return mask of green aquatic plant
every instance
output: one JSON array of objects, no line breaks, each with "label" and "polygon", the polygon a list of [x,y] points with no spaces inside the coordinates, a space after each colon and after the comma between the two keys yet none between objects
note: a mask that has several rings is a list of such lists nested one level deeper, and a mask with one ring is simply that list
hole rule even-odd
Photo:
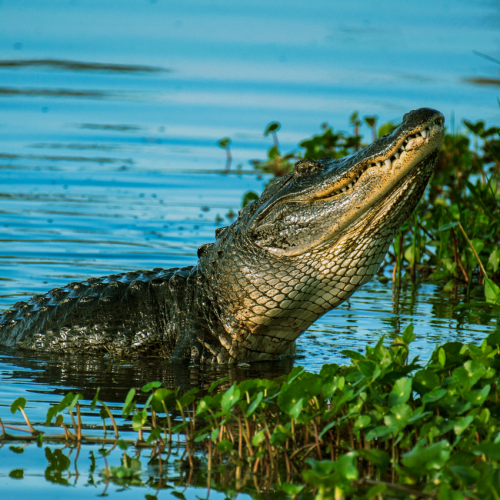
[{"label": "green aquatic plant", "polygon": [[[118,446],[124,453],[119,466],[105,466],[101,473],[103,480],[120,484],[144,484],[140,464],[127,455],[128,448],[151,449],[151,458],[165,466],[173,456],[172,451],[182,439],[183,453],[176,459],[178,469],[186,471],[215,488],[223,483],[256,496],[271,491],[286,498],[376,498],[497,499],[500,488],[500,407],[498,393],[500,358],[500,329],[492,333],[479,345],[449,342],[437,347],[425,366],[410,356],[410,345],[416,338],[411,324],[387,346],[382,337],[375,346],[366,345],[366,352],[342,351],[352,362],[348,365],[325,364],[319,373],[310,373],[298,365],[289,374],[274,380],[251,379],[228,386],[227,378],[214,382],[205,395],[194,389],[184,394],[161,387],[161,382],[149,382],[139,390],[131,389],[123,405],[121,417],[114,416],[97,393],[93,401],[85,403],[80,395],[68,393],[61,402],[48,408],[46,425],[63,428],[63,434],[49,434],[31,426],[24,436],[7,434],[7,430],[19,431],[19,427],[1,423],[0,442],[30,440],[45,443],[61,441],[69,446],[78,447],[95,444]],[[96,430],[82,424],[81,413],[98,412],[103,420],[113,418],[114,438],[106,437],[106,424],[102,435],[95,436]],[[21,397],[10,406],[13,412],[24,410],[26,403]],[[72,423],[63,422],[67,413]]]}]

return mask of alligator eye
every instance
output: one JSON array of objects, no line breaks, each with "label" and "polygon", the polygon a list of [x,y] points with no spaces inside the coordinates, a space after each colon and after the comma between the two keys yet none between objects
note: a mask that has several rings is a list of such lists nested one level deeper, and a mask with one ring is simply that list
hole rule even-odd
[{"label": "alligator eye", "polygon": [[318,167],[317,163],[311,160],[299,160],[295,165],[295,167],[294,172],[295,176],[300,176],[309,173],[313,171]]}]

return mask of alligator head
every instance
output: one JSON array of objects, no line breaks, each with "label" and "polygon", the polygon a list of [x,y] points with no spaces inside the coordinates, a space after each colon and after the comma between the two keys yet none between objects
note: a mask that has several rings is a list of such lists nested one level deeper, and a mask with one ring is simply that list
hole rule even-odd
[{"label": "alligator head", "polygon": [[420,199],[431,175],[444,137],[444,116],[436,110],[422,108],[404,115],[402,123],[392,132],[353,155],[340,159],[323,158],[318,161],[303,160],[296,164],[294,171],[271,184],[258,199],[246,207],[232,226],[218,231],[216,243],[204,248],[200,260],[200,269],[207,278],[212,299],[217,302],[220,317],[225,330],[222,341],[230,360],[264,360],[293,352],[294,340],[318,318],[350,297],[357,288],[368,281],[378,270],[397,230],[412,212]]}]

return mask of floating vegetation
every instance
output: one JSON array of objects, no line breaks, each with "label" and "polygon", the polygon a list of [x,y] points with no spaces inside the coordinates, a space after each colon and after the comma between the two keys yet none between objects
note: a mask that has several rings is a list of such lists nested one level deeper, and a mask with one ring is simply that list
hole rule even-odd
[{"label": "floating vegetation", "polygon": [[[25,410],[27,400],[20,398],[11,404],[11,413],[21,412],[27,428],[0,422],[1,431],[0,442],[36,441],[39,445],[61,442],[71,449],[101,444],[100,454],[105,458],[116,446],[123,450],[121,465],[113,466],[105,462],[100,474],[103,482],[134,485],[155,484],[159,489],[169,481],[164,475],[174,456],[176,470],[182,472],[184,484],[206,485],[208,490],[230,488],[260,497],[310,499],[377,498],[497,499],[500,488],[500,407],[498,393],[500,358],[500,328],[490,335],[479,345],[450,342],[437,347],[426,365],[421,367],[418,357],[410,358],[410,344],[415,338],[410,324],[390,345],[384,345],[383,338],[374,346],[367,346],[365,354],[353,351],[343,351],[352,360],[348,366],[324,365],[319,374],[310,373],[297,365],[290,374],[273,380],[251,379],[221,390],[227,379],[214,382],[202,398],[196,388],[183,394],[162,387],[160,382],[147,383],[139,392],[132,388],[124,401],[121,416],[114,414],[97,393],[91,402],[84,403],[80,394],[69,393],[46,413],[46,426],[62,428],[62,433],[48,433],[33,426]],[[45,455],[54,468],[69,468],[69,456],[47,446]],[[149,461],[155,464],[158,477],[146,479],[137,456],[145,449],[150,449]],[[104,432],[96,436],[96,427],[82,424],[82,412],[101,416]],[[10,476],[21,480],[23,471],[16,469]],[[183,454],[175,453],[181,440],[183,445]],[[128,455],[129,448],[136,450],[136,458]],[[13,446],[12,451],[17,454],[21,448]]]}]

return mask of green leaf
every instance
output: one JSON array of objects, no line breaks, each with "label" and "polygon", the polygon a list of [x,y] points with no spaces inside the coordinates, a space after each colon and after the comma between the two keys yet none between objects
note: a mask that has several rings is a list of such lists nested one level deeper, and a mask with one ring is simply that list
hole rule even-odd
[{"label": "green leaf", "polygon": [[371,418],[367,415],[361,415],[355,420],[353,429],[356,433],[357,432],[369,426],[371,422]]},{"label": "green leaf", "polygon": [[23,479],[24,477],[24,470],[22,469],[14,469],[9,473],[9,477],[13,479]]},{"label": "green leaf", "polygon": [[266,136],[266,137],[271,133],[277,132],[279,130],[281,126],[279,122],[272,122],[268,124],[264,132],[264,136]]},{"label": "green leaf", "polygon": [[212,441],[216,441],[219,435],[219,428],[217,427],[213,429],[210,435],[210,437]]},{"label": "green leaf", "polygon": [[141,388],[142,392],[148,392],[152,390],[153,388],[157,388],[161,387],[162,383],[159,381],[154,381],[149,383],[148,383]]},{"label": "green leaf", "polygon": [[258,446],[259,446],[264,442],[265,438],[265,430],[261,430],[254,435],[252,439],[252,445],[257,447]]},{"label": "green leaf", "polygon": [[490,391],[491,387],[488,383],[481,389],[468,392],[464,397],[474,405],[479,406],[483,405]]},{"label": "green leaf", "polygon": [[453,372],[453,377],[457,380],[459,384],[467,390],[471,388],[483,377],[487,370],[484,364],[478,361],[474,360],[470,360],[465,362],[463,366],[456,368]]},{"label": "green leaf", "polygon": [[217,142],[218,146],[224,149],[226,149],[229,145],[231,143],[231,139],[227,137],[221,139]]},{"label": "green leaf", "polygon": [[400,404],[392,407],[389,414],[384,417],[384,423],[388,426],[396,426],[401,428],[405,427],[408,423],[413,413],[412,408],[408,405],[404,404]]},{"label": "green leaf", "polygon": [[374,448],[373,449],[367,450],[360,449],[359,453],[364,459],[369,461],[375,465],[380,471],[382,475],[387,471],[390,463],[390,457],[388,453],[382,450]]},{"label": "green leaf", "polygon": [[[253,191],[249,191],[244,194],[242,201],[242,208],[244,208],[251,202],[255,200],[259,199],[259,195]],[[227,377],[224,379],[227,380]]]},{"label": "green leaf", "polygon": [[440,365],[440,366],[444,368],[446,364],[446,354],[443,348],[440,348],[438,352],[438,361]]},{"label": "green leaf", "polygon": [[130,414],[134,407],[133,400],[135,393],[136,392],[134,388],[131,388],[128,393],[126,397],[122,411],[122,415],[126,417]]},{"label": "green leaf", "polygon": [[425,403],[434,403],[445,397],[448,393],[448,389],[437,389],[435,390],[430,392],[422,396],[422,402]]},{"label": "green leaf", "polygon": [[412,388],[412,380],[404,377],[396,381],[389,395],[388,402],[390,406],[399,405],[408,401],[410,397]]},{"label": "green leaf", "polygon": [[136,431],[140,430],[145,424],[147,420],[147,410],[143,410],[138,412],[133,415],[132,422],[133,429]]},{"label": "green leaf", "polygon": [[471,451],[477,455],[485,455],[487,459],[495,461],[500,461],[500,443],[482,443],[472,447]]},{"label": "green leaf", "polygon": [[336,470],[341,475],[344,480],[349,482],[358,480],[359,474],[357,464],[357,460],[358,452],[348,452],[348,453],[341,455],[337,461],[337,465]]},{"label": "green leaf", "polygon": [[472,423],[475,417],[471,416],[465,416],[467,417],[462,417],[457,419],[454,426],[454,431],[457,435],[461,435]]},{"label": "green leaf", "polygon": [[438,232],[440,232],[448,230],[459,225],[459,222],[453,222],[442,225],[443,226],[439,227]]},{"label": "green leaf", "polygon": [[100,390],[100,387],[98,387],[95,395],[90,405],[91,410],[94,411],[96,407],[98,400],[99,402],[98,398]]},{"label": "green leaf", "polygon": [[224,394],[221,401],[221,405],[222,411],[226,412],[230,410],[239,400],[240,396],[240,391],[235,382]]},{"label": "green leaf", "polygon": [[233,450],[233,445],[231,441],[227,440],[222,440],[218,443],[217,444],[217,448],[219,452],[224,453],[231,452],[229,451]]},{"label": "green leaf", "polygon": [[498,305],[500,306],[500,287],[491,280],[485,277],[484,281],[485,293],[486,301],[491,304]]},{"label": "green leaf", "polygon": [[258,392],[256,397],[252,400],[245,413],[245,415],[247,418],[252,415],[259,406],[263,398],[263,392]]},{"label": "green leaf", "polygon": [[414,389],[420,393],[420,394],[425,393],[434,389],[440,385],[440,378],[436,374],[434,370],[430,369],[423,369],[416,372],[414,376],[413,381]]},{"label": "green leaf", "polygon": [[291,496],[293,498],[297,496],[305,487],[305,485],[296,485],[284,482],[281,487],[286,494]]},{"label": "green leaf", "polygon": [[227,381],[229,378],[230,377],[225,377],[221,379],[213,382],[210,387],[208,391],[209,393],[213,391],[220,385]]},{"label": "green leaf", "polygon": [[363,360],[358,362],[357,366],[359,370],[365,377],[371,381],[375,380],[381,375],[381,370],[378,364],[372,361],[368,360]]},{"label": "green leaf", "polygon": [[22,397],[19,397],[12,403],[10,409],[12,414],[13,414],[19,409],[24,409],[26,404],[26,399]]},{"label": "green leaf", "polygon": [[425,447],[416,446],[412,451],[402,455],[402,463],[407,467],[424,469],[429,471],[434,470],[441,469],[450,458],[451,446],[449,442],[445,441],[441,441],[432,445]]},{"label": "green leaf", "polygon": [[407,346],[416,338],[414,334],[414,327],[413,323],[409,323],[411,324],[408,324],[404,331],[402,335],[403,341]]}]

